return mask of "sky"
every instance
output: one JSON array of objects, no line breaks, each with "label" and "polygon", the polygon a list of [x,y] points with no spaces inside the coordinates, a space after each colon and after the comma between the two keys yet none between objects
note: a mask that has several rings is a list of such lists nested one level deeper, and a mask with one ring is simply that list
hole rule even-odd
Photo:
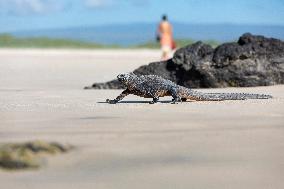
[{"label": "sky", "polygon": [[162,14],[167,14],[170,20],[175,22],[186,23],[214,24],[218,23],[225,24],[242,24],[265,25],[279,25],[284,26],[284,0],[0,0],[0,32],[44,29],[49,28],[64,28],[80,26],[93,26],[115,24],[124,24],[141,22],[146,23],[158,22]]}]

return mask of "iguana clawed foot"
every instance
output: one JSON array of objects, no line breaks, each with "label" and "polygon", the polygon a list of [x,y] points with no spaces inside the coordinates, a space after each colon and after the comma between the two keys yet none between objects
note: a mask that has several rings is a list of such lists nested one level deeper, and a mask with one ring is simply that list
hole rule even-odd
[{"label": "iguana clawed foot", "polygon": [[[188,100],[185,98],[181,98],[180,102],[186,102]],[[175,99],[173,97],[172,101],[173,103]]]},{"label": "iguana clawed foot", "polygon": [[179,102],[183,102],[183,98],[181,98],[177,97],[177,98],[172,99],[172,103],[170,104],[177,104]]},{"label": "iguana clawed foot", "polygon": [[154,104],[158,102],[159,98],[155,98],[157,97],[153,98],[154,99],[150,102],[148,103],[150,104]]},{"label": "iguana clawed foot", "polygon": [[110,104],[116,104],[118,101],[114,99],[115,100],[106,99],[106,102]]}]

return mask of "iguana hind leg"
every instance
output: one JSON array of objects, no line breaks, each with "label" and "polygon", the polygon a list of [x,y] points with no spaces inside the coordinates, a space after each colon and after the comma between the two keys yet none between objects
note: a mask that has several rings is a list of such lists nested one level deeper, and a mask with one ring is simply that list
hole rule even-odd
[{"label": "iguana hind leg", "polygon": [[157,97],[153,97],[153,99],[150,103],[149,101],[149,104],[154,104],[158,102],[159,98]]},{"label": "iguana hind leg", "polygon": [[172,104],[176,104],[178,102],[182,102],[182,98],[178,95],[177,89],[173,88],[170,90],[171,97],[172,96],[173,97]]}]

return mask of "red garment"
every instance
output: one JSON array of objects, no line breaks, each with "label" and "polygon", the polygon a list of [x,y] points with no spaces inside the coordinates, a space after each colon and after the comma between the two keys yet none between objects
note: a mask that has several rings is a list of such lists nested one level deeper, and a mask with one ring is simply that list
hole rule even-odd
[{"label": "red garment", "polygon": [[174,40],[172,40],[172,42],[171,46],[172,50],[176,49],[176,44]]}]

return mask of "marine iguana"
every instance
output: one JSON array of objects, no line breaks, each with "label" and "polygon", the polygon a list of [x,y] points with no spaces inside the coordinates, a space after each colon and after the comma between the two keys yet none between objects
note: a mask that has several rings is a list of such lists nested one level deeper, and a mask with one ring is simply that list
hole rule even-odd
[{"label": "marine iguana", "polygon": [[172,103],[182,102],[187,100],[206,101],[211,101],[234,100],[257,99],[268,99],[273,97],[270,95],[259,94],[239,93],[206,93],[200,92],[178,85],[171,81],[156,75],[144,75],[138,76],[133,73],[126,73],[124,74],[118,74],[117,79],[127,88],[118,96],[112,100],[106,99],[107,103],[114,104],[118,102],[128,95],[131,94],[146,98],[150,98],[154,99],[149,103],[152,104],[157,103],[160,97],[169,96],[173,97]]}]

